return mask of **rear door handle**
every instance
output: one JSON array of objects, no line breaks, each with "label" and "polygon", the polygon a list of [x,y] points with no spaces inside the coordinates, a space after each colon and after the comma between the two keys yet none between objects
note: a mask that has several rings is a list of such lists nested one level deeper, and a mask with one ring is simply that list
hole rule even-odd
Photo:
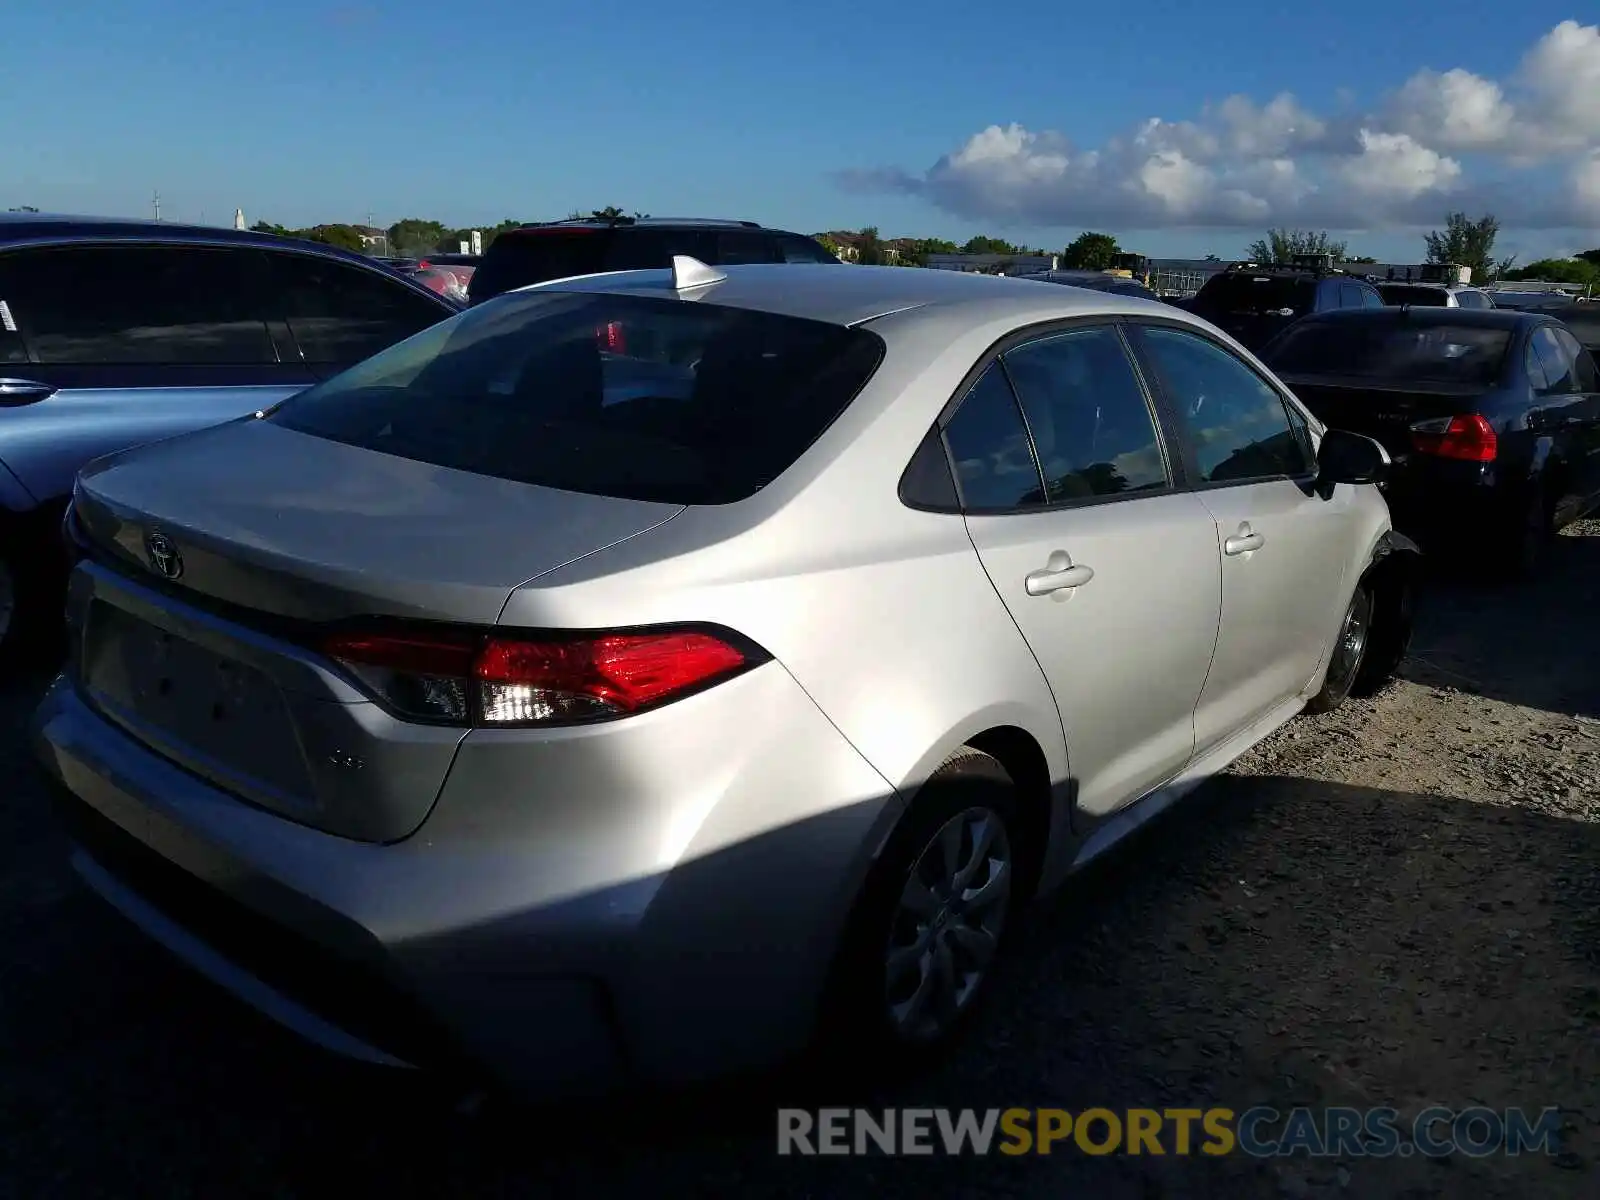
[{"label": "rear door handle", "polygon": [[1253,531],[1248,522],[1241,524],[1237,533],[1233,536],[1226,538],[1223,544],[1225,554],[1235,556],[1259,549],[1265,542],[1264,536]]},{"label": "rear door handle", "polygon": [[1028,574],[1025,579],[1026,592],[1031,596],[1041,596],[1081,586],[1089,582],[1094,576],[1094,569],[1082,564],[1072,564],[1064,552],[1057,551],[1051,555],[1045,568]]}]

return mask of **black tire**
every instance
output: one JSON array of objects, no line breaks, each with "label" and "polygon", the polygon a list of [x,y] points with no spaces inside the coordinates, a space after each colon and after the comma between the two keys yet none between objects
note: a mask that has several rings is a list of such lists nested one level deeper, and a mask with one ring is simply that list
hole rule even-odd
[{"label": "black tire", "polygon": [[[911,1070],[938,1058],[960,1035],[985,994],[1008,944],[1020,903],[1030,889],[1019,859],[1017,794],[1013,780],[995,758],[965,746],[950,756],[921,788],[869,874],[846,929],[825,1002],[822,1029],[826,1064],[849,1073]],[[937,864],[925,855],[940,853],[939,835],[950,823],[966,820],[977,810],[997,824],[990,832],[1004,868],[989,875],[988,886],[997,887],[1004,873],[1003,895],[993,902],[999,916],[990,956],[967,988],[956,987],[958,1003],[935,1024],[917,1029],[914,1022],[896,1024],[896,999],[907,1000],[905,971],[891,971],[890,950],[898,944],[921,965],[920,974],[934,973],[941,941],[945,955],[953,943],[962,947],[948,963],[971,967],[965,946],[980,932],[978,906],[964,913],[959,896],[942,903],[925,924],[910,925],[910,913],[902,906],[914,869],[928,875]],[[962,851],[973,850],[975,840],[962,828]],[[968,898],[984,893],[982,887],[967,889]],[[991,872],[993,860],[986,860],[981,870]],[[911,947],[925,943],[928,949],[918,953]]]},{"label": "black tire", "polygon": [[1547,567],[1553,540],[1556,532],[1550,504],[1543,487],[1535,482],[1530,489],[1509,530],[1510,553],[1509,557],[1515,577],[1522,580],[1531,580],[1540,577]]},{"label": "black tire", "polygon": [[62,646],[61,610],[65,590],[53,573],[57,565],[54,556],[31,553],[28,540],[0,534],[5,540],[0,542],[0,672],[8,676],[40,666],[58,654]]},{"label": "black tire", "polygon": [[1373,595],[1366,583],[1360,583],[1356,587],[1341,619],[1335,641],[1329,653],[1329,660],[1321,690],[1306,703],[1305,711],[1314,714],[1330,712],[1345,701],[1361,678],[1370,646],[1375,608]]}]

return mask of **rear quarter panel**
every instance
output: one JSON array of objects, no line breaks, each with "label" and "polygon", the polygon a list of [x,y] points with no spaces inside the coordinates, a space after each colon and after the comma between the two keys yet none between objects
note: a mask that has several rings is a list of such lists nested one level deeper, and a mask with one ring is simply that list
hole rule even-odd
[{"label": "rear quarter panel", "polygon": [[1010,724],[1037,740],[1062,798],[1069,779],[1066,745],[1052,694],[1035,659],[983,571],[960,515],[919,512],[902,505],[896,493],[901,472],[967,370],[1015,321],[945,323],[908,315],[872,323],[890,342],[883,366],[855,402],[788,472],[747,502],[722,508],[692,508],[655,531],[530,581],[512,594],[500,621],[511,626],[594,627],[680,621],[718,621],[756,640],[784,664],[846,738],[899,792],[913,792],[952,750],[984,729]]}]

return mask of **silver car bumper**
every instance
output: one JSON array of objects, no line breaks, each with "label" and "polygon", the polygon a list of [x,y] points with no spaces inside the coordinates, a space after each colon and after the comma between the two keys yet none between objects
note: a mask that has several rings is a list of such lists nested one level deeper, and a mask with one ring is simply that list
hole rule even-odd
[{"label": "silver car bumper", "polygon": [[150,936],[268,1016],[327,1048],[368,1061],[482,1070],[538,1094],[588,1094],[639,1081],[684,1081],[767,1064],[804,1046],[841,928],[869,864],[900,810],[899,800],[778,664],[772,664],[645,718],[581,730],[469,735],[431,816],[414,836],[389,845],[349,841],[250,806],[169,762],[99,715],[66,677],[52,685],[34,719],[35,750],[53,784],[84,878]]}]

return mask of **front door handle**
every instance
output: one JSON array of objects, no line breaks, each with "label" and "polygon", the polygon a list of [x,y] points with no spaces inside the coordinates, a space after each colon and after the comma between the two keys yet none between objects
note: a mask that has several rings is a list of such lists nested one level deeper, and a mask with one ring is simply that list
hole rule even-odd
[{"label": "front door handle", "polygon": [[1025,577],[1026,593],[1031,596],[1041,596],[1082,586],[1094,577],[1094,569],[1082,564],[1074,564],[1064,551],[1056,551],[1050,555],[1044,568],[1032,572]]},{"label": "front door handle", "polygon": [[1244,521],[1240,526],[1236,534],[1225,539],[1223,546],[1226,555],[1235,556],[1259,549],[1265,542],[1264,536],[1253,531],[1249,523]]},{"label": "front door handle", "polygon": [[25,379],[11,378],[0,378],[0,406],[12,406],[26,404],[47,398],[57,390],[54,386]]}]

